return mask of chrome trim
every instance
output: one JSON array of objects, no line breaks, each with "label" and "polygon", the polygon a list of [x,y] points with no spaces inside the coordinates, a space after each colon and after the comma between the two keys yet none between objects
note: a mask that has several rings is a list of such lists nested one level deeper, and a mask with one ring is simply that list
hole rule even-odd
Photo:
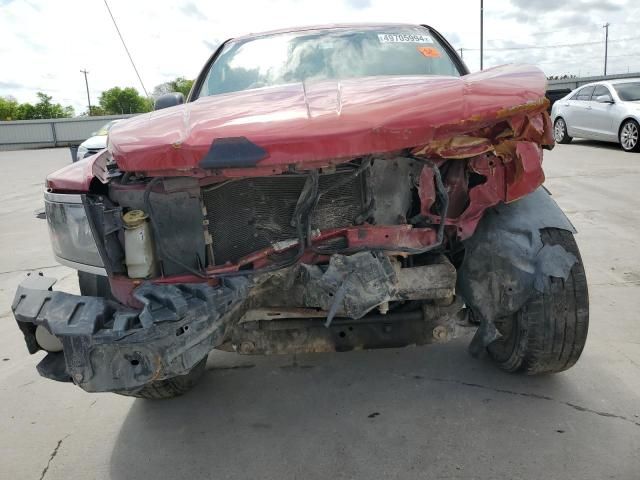
[{"label": "chrome trim", "polygon": [[91,265],[83,264],[65,259],[54,254],[54,257],[57,262],[63,265],[77,270],[102,276],[108,276],[106,270],[102,267],[98,267]]},{"label": "chrome trim", "polygon": [[81,194],[66,194],[52,193],[45,190],[44,195],[44,199],[49,202],[54,203],[82,204]]}]

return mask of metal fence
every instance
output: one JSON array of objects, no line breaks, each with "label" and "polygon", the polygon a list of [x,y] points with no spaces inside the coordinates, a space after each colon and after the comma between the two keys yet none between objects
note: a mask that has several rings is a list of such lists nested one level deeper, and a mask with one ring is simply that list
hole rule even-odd
[{"label": "metal fence", "polygon": [[15,121],[0,121],[0,150],[10,150],[77,145],[90,137],[92,133],[98,130],[105,124],[111,120],[131,117],[135,115],[118,115],[94,117],[69,118]]},{"label": "metal fence", "polygon": [[567,89],[570,91],[582,85],[589,83],[610,80],[623,79],[640,78],[640,72],[634,72],[636,73],[617,74],[613,74],[605,76],[598,76],[582,77],[552,80],[548,81],[548,89]]}]

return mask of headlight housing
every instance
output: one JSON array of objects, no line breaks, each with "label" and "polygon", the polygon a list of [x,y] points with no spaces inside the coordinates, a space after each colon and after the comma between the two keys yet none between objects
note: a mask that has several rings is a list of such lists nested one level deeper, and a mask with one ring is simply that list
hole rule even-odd
[{"label": "headlight housing", "polygon": [[57,194],[45,192],[45,208],[53,252],[57,260],[61,263],[76,269],[104,275],[103,263],[98,250],[80,195],[66,194]]},{"label": "headlight housing", "polygon": [[77,150],[77,152],[76,156],[77,160],[81,160],[85,157],[88,152],[88,148],[82,145],[80,145]]}]

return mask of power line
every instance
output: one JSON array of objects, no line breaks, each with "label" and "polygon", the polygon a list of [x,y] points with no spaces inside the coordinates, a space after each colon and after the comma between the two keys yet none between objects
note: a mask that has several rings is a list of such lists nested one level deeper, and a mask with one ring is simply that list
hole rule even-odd
[{"label": "power line", "polygon": [[[528,45],[509,47],[504,47],[484,48],[485,51],[516,51],[520,50],[543,49],[551,49],[569,47],[589,46],[602,44],[604,42],[603,41],[594,41],[565,44],[547,45],[535,45],[537,46]],[[629,41],[640,39],[639,35],[634,37],[630,37],[612,40],[608,40],[609,43]],[[470,51],[479,49],[468,48],[464,49]]]},{"label": "power line", "polygon": [[593,24],[581,25],[574,25],[563,27],[559,27],[555,29],[551,30],[536,32],[530,33],[531,36],[539,36],[551,34],[561,32],[568,30],[579,30],[583,33],[585,29],[594,28],[599,28],[601,25],[594,23]]},{"label": "power line", "polygon": [[640,57],[640,53],[635,53],[633,54],[628,54],[610,55],[608,57],[609,59],[613,58],[626,57]]},{"label": "power line", "polygon": [[566,44],[548,45],[543,45],[533,46],[529,45],[509,47],[502,47],[488,48],[485,50],[494,51],[510,51],[529,50],[538,49],[561,48],[568,47],[589,46],[603,43],[600,41],[591,41],[589,42],[583,42]]},{"label": "power line", "polygon": [[148,93],[143,83],[140,75],[138,71],[131,55],[127,47],[124,39],[119,29],[115,19],[107,2],[107,0],[103,0],[106,7],[112,19],[114,25],[132,65],[144,92],[146,97],[149,97]]}]

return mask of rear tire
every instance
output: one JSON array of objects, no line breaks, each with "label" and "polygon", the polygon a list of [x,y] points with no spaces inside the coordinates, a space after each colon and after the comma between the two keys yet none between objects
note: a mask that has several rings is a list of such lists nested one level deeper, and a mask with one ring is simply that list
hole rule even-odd
[{"label": "rear tire", "polygon": [[619,142],[623,150],[627,152],[636,152],[640,151],[640,125],[634,120],[629,119],[622,124],[619,131]]},{"label": "rear tire", "polygon": [[562,117],[558,117],[555,121],[554,126],[554,138],[557,143],[563,144],[567,144],[571,142],[572,138],[568,134],[566,123]]},{"label": "rear tire", "polygon": [[174,398],[183,395],[194,387],[201,379],[206,369],[206,365],[207,357],[205,357],[188,372],[187,374],[149,383],[137,391],[131,392],[120,391],[115,393],[125,396],[154,400]]},{"label": "rear tire", "polygon": [[561,246],[576,257],[577,261],[572,267],[567,279],[549,277],[549,284],[543,293],[538,293],[525,304],[522,309],[511,317],[496,322],[496,326],[503,336],[498,340],[487,347],[490,356],[503,370],[531,375],[560,372],[568,369],[576,363],[582,353],[587,337],[589,314],[588,292],[585,272],[577,245],[571,232],[553,228],[541,230],[541,237],[544,244]]}]

